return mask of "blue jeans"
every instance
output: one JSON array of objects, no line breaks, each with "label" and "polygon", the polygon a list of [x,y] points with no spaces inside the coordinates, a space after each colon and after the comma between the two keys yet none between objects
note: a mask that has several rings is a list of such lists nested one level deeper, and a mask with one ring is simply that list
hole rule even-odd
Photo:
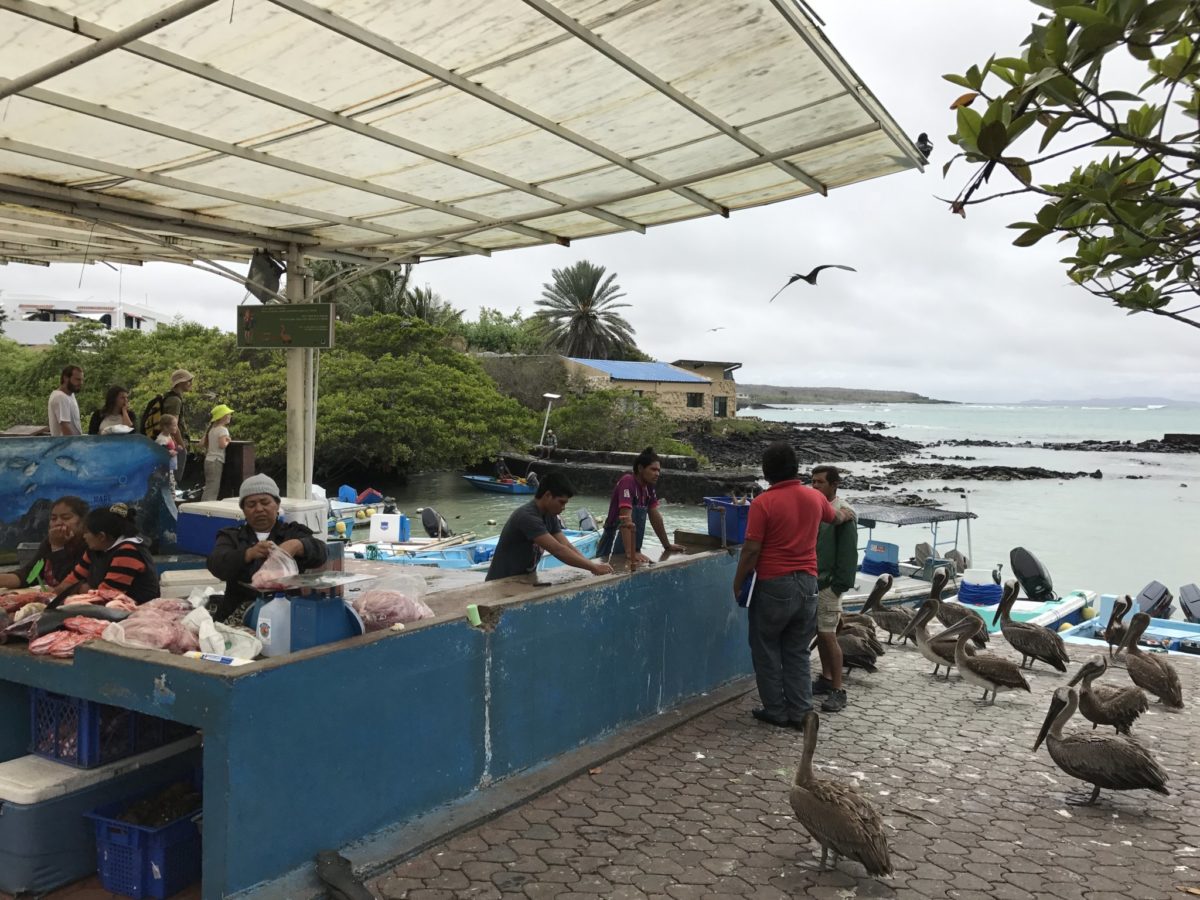
[{"label": "blue jeans", "polygon": [[800,722],[812,708],[812,687],[810,677],[810,646],[816,634],[818,596],[817,577],[803,572],[794,572],[781,577],[758,580],[749,609],[749,641],[759,694],[765,712],[776,719]]}]

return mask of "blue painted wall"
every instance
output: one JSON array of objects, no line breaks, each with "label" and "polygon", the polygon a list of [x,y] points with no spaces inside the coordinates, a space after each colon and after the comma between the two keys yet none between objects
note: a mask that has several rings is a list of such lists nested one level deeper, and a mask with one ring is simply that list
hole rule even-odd
[{"label": "blue painted wall", "polygon": [[141,435],[10,438],[0,439],[0,551],[12,551],[21,542],[39,542],[46,536],[51,503],[63,495],[77,495],[93,506],[123,502],[139,509],[138,524],[144,534],[153,539],[163,538],[164,553],[174,546],[174,534],[177,511],[168,484],[168,457],[166,449]]},{"label": "blue painted wall", "polygon": [[729,596],[736,557],[715,554],[604,583],[581,582],[569,593],[505,607],[494,632],[472,628],[462,619],[310,651],[274,665],[218,671],[172,657],[80,650],[73,666],[0,651],[0,721],[16,711],[16,691],[4,681],[39,685],[204,727],[205,815],[204,897],[218,898],[250,888],[311,863],[314,854],[404,822],[471,793],[492,780],[522,771],[751,671],[744,614]]}]

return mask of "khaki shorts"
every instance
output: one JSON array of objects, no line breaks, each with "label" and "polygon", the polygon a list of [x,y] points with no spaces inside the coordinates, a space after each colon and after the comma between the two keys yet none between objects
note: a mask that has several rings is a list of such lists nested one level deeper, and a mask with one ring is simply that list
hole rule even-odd
[{"label": "khaki shorts", "polygon": [[833,592],[831,588],[827,587],[819,590],[818,597],[817,627],[818,633],[831,633],[836,632],[837,625],[842,611],[841,596]]}]

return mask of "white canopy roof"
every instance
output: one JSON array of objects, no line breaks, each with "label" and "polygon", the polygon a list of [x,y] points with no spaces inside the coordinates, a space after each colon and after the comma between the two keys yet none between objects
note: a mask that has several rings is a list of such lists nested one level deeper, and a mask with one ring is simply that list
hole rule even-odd
[{"label": "white canopy roof", "polygon": [[25,0],[0,0],[0,262],[245,259],[255,246],[365,263],[479,253],[644,228],[815,193],[924,164],[919,152],[793,0],[326,0],[322,8],[303,0],[120,0],[61,0],[53,7]]}]

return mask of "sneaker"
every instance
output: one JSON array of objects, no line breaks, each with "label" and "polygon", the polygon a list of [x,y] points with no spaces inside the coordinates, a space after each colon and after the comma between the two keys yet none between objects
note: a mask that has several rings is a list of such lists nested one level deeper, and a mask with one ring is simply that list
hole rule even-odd
[{"label": "sneaker", "polygon": [[823,675],[816,677],[812,683],[812,693],[815,695],[825,695],[830,693],[833,689],[832,682]]},{"label": "sneaker", "polygon": [[847,704],[847,698],[845,689],[830,690],[829,695],[820,708],[826,712],[838,712],[844,710]]}]

